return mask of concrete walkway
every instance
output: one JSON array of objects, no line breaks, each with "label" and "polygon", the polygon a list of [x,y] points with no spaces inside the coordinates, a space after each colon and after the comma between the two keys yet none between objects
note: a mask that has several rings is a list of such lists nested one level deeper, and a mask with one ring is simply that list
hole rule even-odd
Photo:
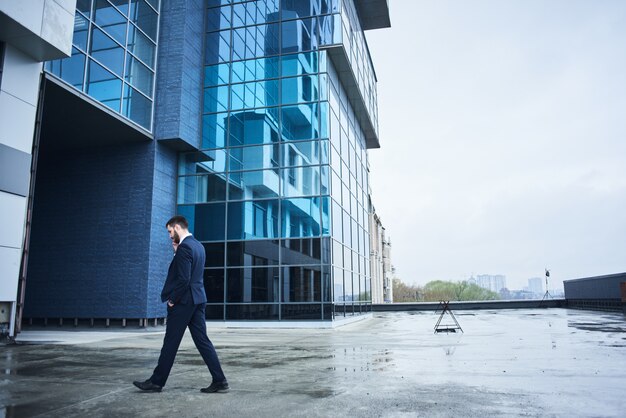
[{"label": "concrete walkway", "polygon": [[0,417],[50,416],[55,417],[163,416],[190,417],[212,416],[237,417],[325,417],[414,416],[439,417],[532,416],[602,416],[623,417],[626,410],[626,324],[625,315],[556,309],[457,312],[464,334],[433,334],[433,327],[438,317],[433,312],[375,313],[373,318],[336,329],[247,329],[209,328],[209,335],[216,346],[232,389],[227,394],[203,394],[198,389],[210,383],[210,376],[189,336],[185,337],[169,380],[162,393],[140,393],[130,382],[148,377],[156,363],[163,336],[163,332],[29,331],[20,335],[20,345],[0,347]]}]

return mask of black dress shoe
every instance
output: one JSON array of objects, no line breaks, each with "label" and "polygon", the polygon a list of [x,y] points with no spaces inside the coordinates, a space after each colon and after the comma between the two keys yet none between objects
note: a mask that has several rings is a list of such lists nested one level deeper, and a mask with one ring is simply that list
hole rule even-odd
[{"label": "black dress shoe", "polygon": [[229,391],[229,385],[226,381],[218,383],[214,382],[209,386],[201,389],[201,392],[206,393],[224,393]]},{"label": "black dress shoe", "polygon": [[150,392],[161,392],[162,388],[163,387],[152,383],[149,379],[143,382],[137,381],[133,381],[134,387],[135,386],[143,391]]}]

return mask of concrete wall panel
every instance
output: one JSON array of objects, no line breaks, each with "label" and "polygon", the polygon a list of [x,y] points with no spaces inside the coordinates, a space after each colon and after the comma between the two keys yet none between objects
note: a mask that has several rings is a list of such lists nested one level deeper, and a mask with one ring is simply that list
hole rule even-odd
[{"label": "concrete wall panel", "polygon": [[33,106],[37,106],[40,76],[43,64],[33,61],[31,57],[16,49],[9,46],[6,49],[4,67],[2,78],[2,90],[24,101]]},{"label": "concrete wall panel", "polygon": [[6,0],[0,0],[0,10],[5,14],[35,34],[39,34],[41,29],[45,0],[30,0],[26,1]]},{"label": "concrete wall panel", "polygon": [[16,292],[18,280],[20,263],[21,251],[20,249],[0,247],[0,302],[12,302],[16,301],[17,292]]},{"label": "concrete wall panel", "polygon": [[68,55],[71,55],[71,43],[73,35],[74,12],[66,9],[53,0],[46,0],[43,12],[43,21],[41,31],[41,37],[54,46]]},{"label": "concrete wall panel", "polygon": [[36,114],[36,107],[25,102],[5,92],[0,92],[0,125],[3,129],[0,129],[0,143],[30,154],[32,151],[32,144],[34,129],[34,125]]},{"label": "concrete wall panel", "polygon": [[[0,233],[0,247],[7,247],[17,249],[21,249],[23,242],[23,236],[27,198],[8,193],[0,192],[0,219],[4,219],[2,235]],[[0,282],[5,278],[0,276]]]}]

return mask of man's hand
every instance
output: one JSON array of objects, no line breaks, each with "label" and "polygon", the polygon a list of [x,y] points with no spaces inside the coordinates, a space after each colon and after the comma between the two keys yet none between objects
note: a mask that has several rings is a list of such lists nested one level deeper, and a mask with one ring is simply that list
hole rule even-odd
[{"label": "man's hand", "polygon": [[173,307],[174,305],[174,303],[170,300],[168,300],[167,303],[168,307]]}]

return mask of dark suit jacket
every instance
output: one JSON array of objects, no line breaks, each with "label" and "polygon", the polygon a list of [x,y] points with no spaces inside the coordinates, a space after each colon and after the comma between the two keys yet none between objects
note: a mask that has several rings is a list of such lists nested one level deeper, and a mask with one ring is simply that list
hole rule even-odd
[{"label": "dark suit jacket", "polygon": [[205,251],[203,245],[192,236],[188,236],[179,245],[169,268],[167,278],[161,293],[161,298],[163,302],[170,300],[175,304],[194,305],[208,302],[207,301],[204,285],[203,276],[205,261]]}]

